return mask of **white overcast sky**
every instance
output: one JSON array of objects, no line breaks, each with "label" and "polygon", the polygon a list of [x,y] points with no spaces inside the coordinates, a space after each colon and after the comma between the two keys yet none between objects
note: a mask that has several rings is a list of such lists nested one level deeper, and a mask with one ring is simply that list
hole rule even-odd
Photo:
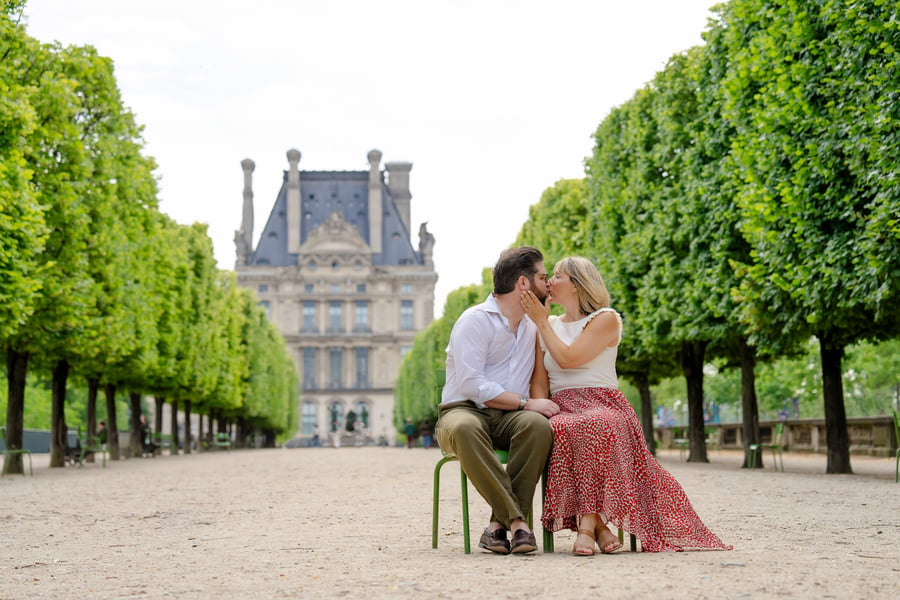
[{"label": "white overcast sky", "polygon": [[207,222],[220,268],[234,269],[234,231],[240,227],[243,181],[240,160],[254,159],[255,240],[259,237],[280,186],[288,148],[301,150],[300,170],[366,170],[368,150],[381,149],[384,161],[411,161],[412,241],[417,246],[418,225],[425,220],[436,239],[434,257],[437,273],[436,316],[440,316],[448,292],[480,280],[480,275],[514,239],[542,192],[560,179],[582,177],[596,127],[611,110],[652,79],[672,55],[699,44],[715,0],[381,0],[28,0],[25,11],[28,33],[41,41],[93,46],[113,60],[123,100],[145,128],[146,152],[158,161],[161,209],[180,223]]}]

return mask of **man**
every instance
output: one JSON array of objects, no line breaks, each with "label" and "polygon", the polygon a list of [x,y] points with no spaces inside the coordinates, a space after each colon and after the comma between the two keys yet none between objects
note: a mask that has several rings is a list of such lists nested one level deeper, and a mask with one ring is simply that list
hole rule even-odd
[{"label": "man", "polygon": [[[550,399],[529,399],[529,386],[534,366],[537,328],[526,316],[520,304],[520,294],[530,290],[543,301],[547,294],[547,277],[541,252],[533,247],[518,247],[503,251],[493,270],[493,293],[483,303],[466,310],[454,324],[447,349],[446,378],[435,435],[441,448],[456,455],[469,479],[492,508],[492,517],[479,542],[479,547],[501,554],[533,552],[536,548],[535,537],[525,520],[532,506],[534,491],[542,473],[552,442],[552,432],[548,420],[560,410]],[[494,448],[509,450],[509,459],[505,470],[496,456]],[[507,529],[512,535],[511,542],[507,536]]]}]

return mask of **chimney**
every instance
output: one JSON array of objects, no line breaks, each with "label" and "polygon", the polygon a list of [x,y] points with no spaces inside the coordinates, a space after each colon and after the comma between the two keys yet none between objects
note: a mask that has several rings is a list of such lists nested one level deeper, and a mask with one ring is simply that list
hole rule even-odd
[{"label": "chimney", "polygon": [[243,266],[247,264],[247,259],[252,252],[253,236],[253,210],[252,173],[255,167],[254,162],[250,159],[244,159],[241,164],[243,170],[244,178],[242,217],[240,229],[235,231],[234,239],[236,254],[236,266]]},{"label": "chimney", "polygon": [[253,242],[254,216],[252,181],[252,174],[255,168],[255,162],[249,158],[241,161],[244,181],[243,198],[243,206],[241,228],[242,235],[247,248],[252,250]]},{"label": "chimney", "polygon": [[289,164],[287,191],[287,253],[299,253],[301,242],[301,221],[302,217],[301,208],[300,181],[298,166],[302,153],[295,149],[289,149],[286,154]]},{"label": "chimney", "polygon": [[380,162],[383,154],[378,150],[372,149],[367,156],[370,165],[369,176],[369,244],[372,253],[377,254],[382,253],[382,229],[383,217],[382,184],[380,170]]},{"label": "chimney", "polygon": [[409,173],[412,167],[412,163],[406,162],[389,162],[385,164],[385,168],[388,174],[388,186],[397,208],[400,217],[406,228],[407,232],[411,232],[410,225],[410,205],[411,195],[409,189]]}]

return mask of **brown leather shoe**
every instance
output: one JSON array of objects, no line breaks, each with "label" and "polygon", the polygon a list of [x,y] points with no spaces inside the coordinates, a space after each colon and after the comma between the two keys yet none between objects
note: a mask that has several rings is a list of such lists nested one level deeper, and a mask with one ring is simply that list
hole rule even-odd
[{"label": "brown leather shoe", "polygon": [[511,553],[528,553],[536,550],[536,541],[534,533],[531,531],[527,531],[524,529],[519,529],[513,534],[511,546]]},{"label": "brown leather shoe", "polygon": [[478,546],[495,553],[506,554],[510,553],[510,543],[507,538],[507,530],[503,528],[499,528],[492,532],[486,527],[480,538]]}]

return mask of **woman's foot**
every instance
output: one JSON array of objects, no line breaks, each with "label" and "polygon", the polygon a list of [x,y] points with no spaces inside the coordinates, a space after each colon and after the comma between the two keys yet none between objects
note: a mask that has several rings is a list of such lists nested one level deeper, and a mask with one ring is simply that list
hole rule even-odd
[{"label": "woman's foot", "polygon": [[580,556],[594,556],[594,548],[597,538],[595,532],[596,526],[598,521],[595,515],[583,515],[577,532],[577,536],[573,546],[573,554]]},{"label": "woman's foot", "polygon": [[578,535],[574,543],[573,550],[573,554],[579,556],[594,556],[595,536],[594,531],[587,529],[578,529]]},{"label": "woman's foot", "polygon": [[597,540],[602,553],[610,554],[618,550],[623,546],[616,535],[612,533],[607,524],[601,521],[598,526],[596,533]]}]

